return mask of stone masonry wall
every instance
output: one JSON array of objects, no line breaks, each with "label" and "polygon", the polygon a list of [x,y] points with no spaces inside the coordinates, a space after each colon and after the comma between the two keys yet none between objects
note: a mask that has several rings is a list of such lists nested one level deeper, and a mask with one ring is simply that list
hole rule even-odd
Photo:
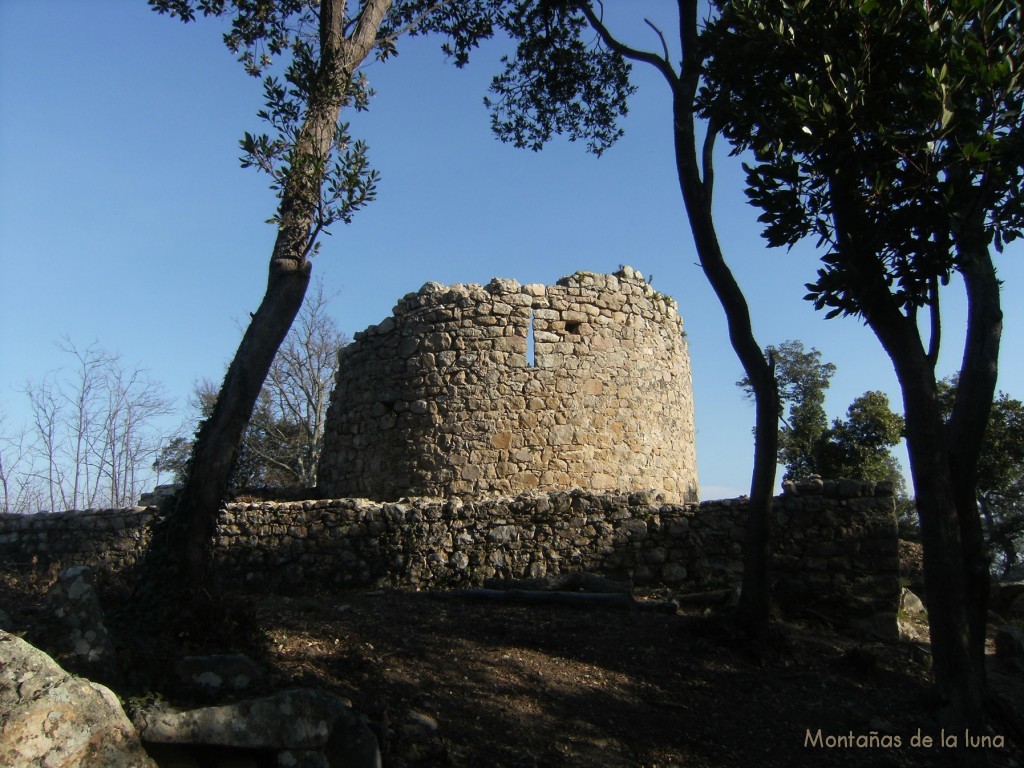
[{"label": "stone masonry wall", "polygon": [[[479,585],[488,577],[521,578],[564,572],[590,571],[641,584],[696,589],[736,585],[742,570],[741,549],[748,502],[744,499],[688,504],[665,504],[649,492],[595,494],[577,490],[525,493],[513,498],[469,501],[414,499],[392,504],[355,499],[227,504],[219,519],[216,556],[223,573],[243,583],[270,588],[308,589],[312,586],[442,588]],[[821,481],[792,486],[774,502],[774,582],[782,605],[838,616],[843,622],[894,622],[899,596],[897,534],[893,493],[887,484]],[[42,568],[81,563],[118,570],[135,561],[146,542],[155,508],[24,516],[0,516],[0,558],[9,567]]]},{"label": "stone masonry wall", "polygon": [[329,411],[319,475],[322,496],[394,500],[404,496],[468,497],[581,487],[597,490],[659,488],[671,502],[698,500],[691,372],[686,342],[675,301],[656,293],[636,271],[626,266],[613,275],[576,273],[548,287],[495,278],[486,286],[429,284],[399,300],[391,317],[359,334],[340,352],[341,363]]},{"label": "stone masonry wall", "polygon": [[44,570],[78,564],[89,564],[108,571],[118,572],[135,563],[150,540],[150,525],[157,513],[157,507],[136,507],[121,509],[74,511],[25,515],[0,515],[0,568],[19,570]]}]

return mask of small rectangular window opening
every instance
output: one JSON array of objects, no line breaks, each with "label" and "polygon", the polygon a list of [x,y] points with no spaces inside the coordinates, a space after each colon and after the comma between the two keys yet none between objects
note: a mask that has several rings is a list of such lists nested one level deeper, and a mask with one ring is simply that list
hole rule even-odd
[{"label": "small rectangular window opening", "polygon": [[526,358],[528,367],[536,367],[535,343],[534,334],[534,311],[531,309],[527,335],[526,350]]}]

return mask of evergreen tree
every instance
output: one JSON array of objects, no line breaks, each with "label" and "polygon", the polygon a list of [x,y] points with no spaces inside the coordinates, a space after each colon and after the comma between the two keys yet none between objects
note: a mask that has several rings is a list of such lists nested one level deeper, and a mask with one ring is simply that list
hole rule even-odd
[{"label": "evergreen tree", "polygon": [[816,472],[823,477],[892,482],[897,496],[905,494],[905,482],[898,462],[891,452],[891,448],[898,444],[903,437],[904,419],[890,410],[888,397],[880,391],[869,391],[859,397],[849,406],[845,420],[835,419],[831,427],[820,435],[814,446]]}]

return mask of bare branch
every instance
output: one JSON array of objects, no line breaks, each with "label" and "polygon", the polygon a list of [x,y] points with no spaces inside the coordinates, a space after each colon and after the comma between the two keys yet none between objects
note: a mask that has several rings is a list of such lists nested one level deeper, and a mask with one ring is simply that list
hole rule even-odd
[{"label": "bare branch", "polygon": [[663,58],[654,53],[638,50],[624,44],[614,37],[599,17],[595,13],[590,3],[584,3],[579,7],[589,23],[598,33],[604,43],[613,51],[626,58],[653,66],[663,75],[671,87],[675,87],[678,77],[667,58]]},{"label": "bare branch", "polygon": [[667,62],[671,60],[667,42],[663,33],[656,25],[647,18],[644,18],[644,22],[656,33],[660,40],[662,45],[663,58]]}]

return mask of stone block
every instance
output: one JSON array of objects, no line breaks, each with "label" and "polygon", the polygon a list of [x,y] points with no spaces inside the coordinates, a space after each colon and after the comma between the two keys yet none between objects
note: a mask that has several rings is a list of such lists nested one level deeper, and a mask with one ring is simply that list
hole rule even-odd
[{"label": "stone block", "polygon": [[520,291],[522,286],[516,280],[508,278],[501,278],[495,277],[490,281],[486,287],[487,291],[498,295],[502,294],[517,293]]},{"label": "stone block", "polygon": [[571,444],[575,438],[575,428],[570,425],[564,424],[553,426],[548,434],[546,442],[553,446],[565,446]]},{"label": "stone block", "polygon": [[132,724],[126,716],[113,692],[101,685],[68,674],[48,656],[16,636],[0,631],[0,720],[3,724],[3,738],[0,742],[0,764],[11,766],[103,766],[107,768],[156,768],[156,764],[146,753]]}]

